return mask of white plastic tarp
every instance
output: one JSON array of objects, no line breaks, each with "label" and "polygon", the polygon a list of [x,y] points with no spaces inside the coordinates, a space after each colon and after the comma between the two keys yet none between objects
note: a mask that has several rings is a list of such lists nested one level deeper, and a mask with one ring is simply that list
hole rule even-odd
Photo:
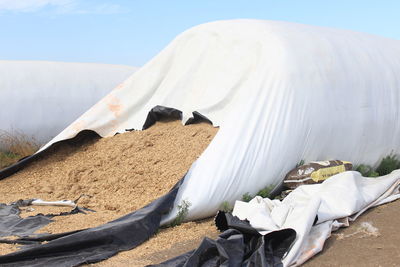
[{"label": "white plastic tarp", "polygon": [[[243,220],[247,219],[251,225],[263,234],[281,229],[290,228],[296,231],[296,240],[287,254],[283,259],[284,266],[300,265],[323,249],[324,242],[330,236],[331,232],[347,224],[349,220],[354,220],[366,210],[371,207],[383,204],[400,198],[400,170],[397,170],[388,175],[375,178],[362,177],[359,172],[346,172],[333,176],[320,184],[299,186],[282,201],[256,197],[248,203],[240,201],[236,202],[232,214]],[[314,226],[314,222],[317,217],[318,219]]]},{"label": "white plastic tarp", "polygon": [[[29,139],[33,137],[38,143],[45,144],[80,116],[84,112],[106,95],[114,88],[135,72],[136,68],[130,66],[87,63],[74,63],[39,61],[0,61],[0,105],[3,109],[0,113],[0,135],[7,133],[13,135],[23,135]],[[0,150],[2,145],[0,142]]]},{"label": "white plastic tarp", "polygon": [[[186,200],[190,202],[188,219],[202,218],[214,214],[224,200],[232,203],[246,192],[253,194],[265,186],[278,186],[285,174],[300,161],[338,159],[374,165],[385,155],[400,152],[400,105],[400,41],[349,31],[272,21],[246,20],[233,20],[209,23],[195,27],[181,34],[158,55],[53,139],[48,145],[60,140],[71,138],[84,129],[91,129],[103,136],[110,136],[132,128],[141,129],[150,110],[158,105],[174,108],[183,112],[183,124],[197,111],[211,120],[215,126],[220,126],[219,132],[198,160],[192,165],[178,194],[176,204]],[[174,209],[163,221],[167,222],[176,215],[176,205]]]}]

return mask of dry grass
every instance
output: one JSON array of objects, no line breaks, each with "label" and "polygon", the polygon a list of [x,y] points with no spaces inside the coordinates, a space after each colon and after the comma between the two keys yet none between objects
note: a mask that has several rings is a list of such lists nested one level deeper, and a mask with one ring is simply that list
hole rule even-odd
[{"label": "dry grass", "polygon": [[4,131],[0,131],[0,149],[1,147],[0,156],[0,169],[4,168],[16,162],[20,159],[33,154],[38,150],[40,146],[38,142],[32,137],[30,137],[22,133],[17,131],[9,132]]}]

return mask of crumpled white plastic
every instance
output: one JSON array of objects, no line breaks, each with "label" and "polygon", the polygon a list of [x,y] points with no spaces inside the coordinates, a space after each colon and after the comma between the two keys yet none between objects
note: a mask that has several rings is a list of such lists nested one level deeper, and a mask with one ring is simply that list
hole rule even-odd
[{"label": "crumpled white plastic", "polygon": [[[257,229],[262,235],[279,229],[292,228],[297,232],[296,240],[283,260],[284,266],[300,265],[322,250],[325,240],[330,236],[332,231],[344,226],[348,226],[349,222],[355,219],[369,208],[389,202],[400,198],[400,170],[397,170],[388,175],[375,178],[362,177],[358,172],[351,171],[338,174],[327,179],[322,184],[308,185],[303,185],[297,188],[281,201],[266,198],[256,197],[249,202],[236,201],[232,214],[243,220],[247,219],[253,227]],[[314,226],[314,222],[317,217],[318,219]]]}]

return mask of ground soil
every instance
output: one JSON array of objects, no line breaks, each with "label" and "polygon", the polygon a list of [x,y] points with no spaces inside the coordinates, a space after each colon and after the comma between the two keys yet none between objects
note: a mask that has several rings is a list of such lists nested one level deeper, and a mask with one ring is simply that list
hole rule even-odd
[{"label": "ground soil", "polygon": [[[323,252],[319,254],[303,265],[308,267],[329,266],[400,266],[400,234],[399,230],[400,220],[400,200],[374,208],[368,211],[361,216],[347,228],[334,232],[325,244]],[[360,226],[363,222],[367,222],[378,229],[379,233],[377,236],[359,231]]]}]

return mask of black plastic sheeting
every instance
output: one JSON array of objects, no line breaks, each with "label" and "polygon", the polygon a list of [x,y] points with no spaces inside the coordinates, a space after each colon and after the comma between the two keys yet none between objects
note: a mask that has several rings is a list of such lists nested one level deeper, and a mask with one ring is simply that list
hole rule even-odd
[{"label": "black plastic sheeting", "polygon": [[284,229],[272,232],[264,236],[260,235],[247,221],[242,221],[228,213],[220,212],[216,218],[216,224],[218,229],[223,230],[223,232],[216,241],[209,238],[204,238],[198,248],[159,264],[148,266],[155,267],[215,267],[219,266],[228,267],[256,267],[283,266],[282,261],[283,256],[287,253],[296,237],[296,232],[292,229]]},{"label": "black plastic sheeting", "polygon": [[[85,210],[95,212],[92,210],[88,209],[77,206],[68,212],[63,212],[55,214],[38,214],[33,216],[29,216],[25,218],[20,217],[21,210],[19,209],[22,207],[26,207],[30,206],[35,199],[28,199],[26,200],[19,200],[13,203],[9,204],[0,203],[0,237],[14,236],[25,237],[32,235],[34,232],[52,222],[52,218],[58,216],[64,216],[71,215],[79,213],[84,213],[86,214]],[[10,240],[0,239],[0,243],[10,243],[9,241]],[[11,243],[15,243],[14,241]]]},{"label": "black plastic sheeting", "polygon": [[[143,126],[143,130],[144,130],[150,127],[157,121],[164,119],[177,119],[177,120],[182,118],[182,112],[176,109],[162,106],[154,106],[149,113]],[[213,124],[212,123],[209,119],[198,112],[194,111],[193,113],[193,117],[188,119],[185,125],[193,124],[201,122],[207,122],[211,124]]]},{"label": "black plastic sheeting", "polygon": [[27,236],[33,234],[37,230],[52,222],[51,217],[46,216],[41,214],[35,216],[31,216],[26,218],[21,218],[19,214],[20,214],[20,206],[14,203],[9,205],[0,203],[0,237],[13,236]]},{"label": "black plastic sheeting", "polygon": [[[45,241],[52,240],[47,243],[25,249],[9,254],[0,257],[0,266],[76,266],[85,263],[94,263],[108,258],[116,254],[121,251],[131,249],[139,245],[150,238],[156,232],[160,225],[161,217],[170,211],[173,206],[176,195],[183,180],[177,183],[169,193],[163,196],[141,209],[101,226],[84,230],[69,233],[62,235],[48,235],[47,237],[31,238],[30,241]],[[20,239],[21,243],[27,239]]]}]

